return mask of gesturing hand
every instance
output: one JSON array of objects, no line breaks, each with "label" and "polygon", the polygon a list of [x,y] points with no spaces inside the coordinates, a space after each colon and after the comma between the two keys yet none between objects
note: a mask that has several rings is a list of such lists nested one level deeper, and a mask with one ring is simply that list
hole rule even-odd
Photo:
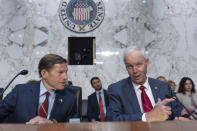
[{"label": "gesturing hand", "polygon": [[168,119],[169,115],[171,115],[172,111],[171,113],[171,108],[168,106],[165,105],[168,103],[174,101],[174,99],[172,98],[168,99],[165,99],[161,101],[159,98],[158,101],[154,107],[150,112],[146,113],[146,119],[148,122],[157,121],[163,121],[167,119]]}]

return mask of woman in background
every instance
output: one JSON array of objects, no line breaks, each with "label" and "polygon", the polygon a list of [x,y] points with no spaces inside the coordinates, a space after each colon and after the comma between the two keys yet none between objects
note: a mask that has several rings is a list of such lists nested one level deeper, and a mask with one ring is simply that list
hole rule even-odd
[{"label": "woman in background", "polygon": [[177,96],[182,104],[187,108],[191,110],[196,110],[197,108],[197,95],[195,89],[195,85],[191,78],[187,77],[183,77],[180,82],[179,84],[179,88],[178,91]]}]

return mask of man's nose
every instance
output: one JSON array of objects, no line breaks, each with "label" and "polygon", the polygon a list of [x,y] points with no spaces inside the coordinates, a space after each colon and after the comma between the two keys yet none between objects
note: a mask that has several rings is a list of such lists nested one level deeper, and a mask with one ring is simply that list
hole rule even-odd
[{"label": "man's nose", "polygon": [[136,73],[137,73],[137,67],[134,66],[133,68],[133,72]]},{"label": "man's nose", "polygon": [[66,81],[68,77],[66,71],[63,75],[63,77]]}]

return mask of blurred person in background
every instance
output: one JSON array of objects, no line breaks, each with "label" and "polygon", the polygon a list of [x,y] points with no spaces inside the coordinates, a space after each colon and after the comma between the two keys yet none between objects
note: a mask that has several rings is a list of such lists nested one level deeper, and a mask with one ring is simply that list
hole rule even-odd
[{"label": "blurred person in background", "polygon": [[155,79],[165,82],[167,82],[166,78],[163,76],[159,76]]},{"label": "blurred person in background", "polygon": [[180,82],[179,84],[179,88],[177,94],[178,99],[179,97],[180,102],[190,110],[193,111],[191,110],[196,110],[197,108],[197,95],[195,89],[195,85],[192,79],[188,77],[183,77]]},{"label": "blurred person in background", "polygon": [[170,80],[168,80],[168,84],[170,85],[172,91],[175,92],[176,85],[174,81]]},{"label": "blurred person in background", "polygon": [[93,122],[97,121],[101,121],[101,122],[105,121],[106,113],[107,108],[109,104],[109,100],[107,90],[106,90],[102,88],[102,84],[100,78],[98,77],[94,77],[92,78],[91,78],[90,82],[92,87],[94,88],[95,92],[88,96],[88,106],[87,113],[89,121]]}]

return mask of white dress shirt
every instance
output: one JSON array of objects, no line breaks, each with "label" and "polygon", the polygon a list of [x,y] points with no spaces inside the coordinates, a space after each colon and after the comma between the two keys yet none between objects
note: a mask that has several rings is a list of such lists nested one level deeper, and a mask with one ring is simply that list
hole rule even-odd
[{"label": "white dress shirt", "polygon": [[155,106],[155,101],[153,96],[152,91],[148,82],[148,78],[147,76],[146,82],[142,85],[136,84],[133,82],[132,82],[135,92],[137,96],[138,102],[140,106],[141,112],[143,113],[142,117],[142,121],[146,121],[145,114],[143,110],[141,98],[141,92],[142,92],[139,88],[140,86],[144,86],[145,87],[145,91],[150,100],[153,107]]}]

